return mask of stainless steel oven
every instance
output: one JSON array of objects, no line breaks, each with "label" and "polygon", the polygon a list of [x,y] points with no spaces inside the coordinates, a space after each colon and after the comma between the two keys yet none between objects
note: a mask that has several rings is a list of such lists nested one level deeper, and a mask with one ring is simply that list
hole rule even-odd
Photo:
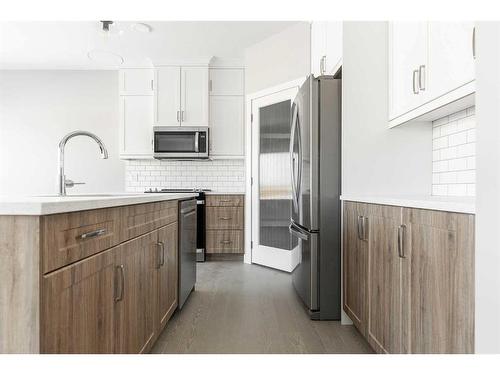
[{"label": "stainless steel oven", "polygon": [[207,159],[209,156],[209,131],[208,127],[194,127],[182,126],[178,127],[164,126],[155,126],[153,129],[153,157],[159,159]]}]

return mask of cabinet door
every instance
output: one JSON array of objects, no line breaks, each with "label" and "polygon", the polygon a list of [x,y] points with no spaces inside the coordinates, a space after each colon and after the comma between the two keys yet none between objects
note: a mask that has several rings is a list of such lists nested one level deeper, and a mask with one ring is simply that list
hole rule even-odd
[{"label": "cabinet door", "polygon": [[210,95],[244,95],[244,69],[229,69],[215,68],[209,70],[210,76],[209,87],[210,91]]},{"label": "cabinet door", "polygon": [[208,68],[202,67],[181,67],[181,121],[182,125],[191,126],[208,126],[209,119],[208,114]]},{"label": "cabinet door", "polygon": [[[428,65],[427,60],[427,22],[391,22],[389,25],[389,93],[389,118],[393,119],[421,105],[425,99],[426,91],[418,91],[418,73],[420,65]],[[417,72],[414,80],[414,72]]]},{"label": "cabinet door", "polygon": [[109,250],[43,276],[42,281],[41,316],[41,353],[114,353],[114,306],[115,290],[114,279],[115,271],[113,250]]},{"label": "cabinet door", "polygon": [[321,71],[321,62],[323,58],[327,53],[327,22],[323,21],[316,21],[311,23],[311,73],[315,76],[319,76],[323,74]]},{"label": "cabinet door", "polygon": [[120,156],[123,158],[145,158],[152,157],[152,149],[153,101],[151,96],[120,96],[120,110],[121,114],[120,119]]},{"label": "cabinet door", "polygon": [[162,244],[159,248],[160,252],[157,259],[158,275],[157,284],[158,282],[158,315],[159,331],[163,328],[177,307],[178,301],[178,256],[177,223],[173,223],[158,230],[158,242]]},{"label": "cabinet door", "polygon": [[210,154],[213,156],[244,156],[244,96],[210,96]]},{"label": "cabinet door", "polygon": [[156,69],[155,107],[155,112],[156,116],[155,121],[156,125],[169,126],[180,126],[180,115],[181,105],[180,101],[181,89],[181,84],[180,67],[170,66]]},{"label": "cabinet door", "polygon": [[369,306],[368,341],[378,353],[401,353],[405,351],[402,342],[402,327],[403,323],[401,287],[402,281],[402,275],[404,264],[398,253],[398,228],[401,224],[401,208],[392,206],[368,205],[369,235],[369,284],[368,295]]},{"label": "cabinet door", "polygon": [[328,21],[326,28],[326,57],[325,68],[327,74],[334,74],[338,68],[342,58],[342,34],[343,30],[341,21]]},{"label": "cabinet door", "polygon": [[473,45],[473,34],[474,22],[429,22],[429,58],[428,81],[429,99],[434,99],[466,84],[474,80],[475,76],[474,68]]},{"label": "cabinet door", "polygon": [[154,322],[157,293],[155,279],[157,244],[157,232],[155,231],[127,242],[115,248],[115,261],[117,285],[116,318],[116,352],[137,354],[149,350],[154,336]]},{"label": "cabinet door", "polygon": [[119,80],[120,90],[119,88],[120,95],[153,95],[154,79],[154,69],[123,69],[119,71]]},{"label": "cabinet door", "polygon": [[366,336],[366,329],[368,316],[367,303],[368,260],[368,219],[364,219],[365,230],[365,234],[362,233],[363,217],[366,213],[365,205],[353,202],[346,202],[344,206],[344,222],[343,273],[344,277],[343,284],[344,291],[343,296],[344,310],[361,333]]},{"label": "cabinet door", "polygon": [[406,244],[406,258],[410,263],[408,287],[402,290],[409,299],[403,304],[410,307],[407,338],[410,353],[474,353],[474,216],[437,211],[404,208],[403,213],[403,221],[407,227]]}]

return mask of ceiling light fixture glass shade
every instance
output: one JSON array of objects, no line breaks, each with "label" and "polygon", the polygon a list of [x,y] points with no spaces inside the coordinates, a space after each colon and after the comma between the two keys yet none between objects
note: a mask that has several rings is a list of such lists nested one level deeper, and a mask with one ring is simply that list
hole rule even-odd
[{"label": "ceiling light fixture glass shade", "polygon": [[142,33],[149,33],[152,31],[152,27],[149,25],[145,23],[135,23],[131,24],[130,28],[134,31]]},{"label": "ceiling light fixture glass shade", "polygon": [[89,59],[103,65],[108,66],[119,66],[123,64],[124,60],[122,56],[107,51],[101,50],[90,50],[87,55]]}]

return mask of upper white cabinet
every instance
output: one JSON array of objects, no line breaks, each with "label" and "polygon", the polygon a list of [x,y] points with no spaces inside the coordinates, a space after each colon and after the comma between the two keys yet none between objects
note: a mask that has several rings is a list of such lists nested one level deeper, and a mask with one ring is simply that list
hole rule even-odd
[{"label": "upper white cabinet", "polygon": [[210,156],[216,158],[240,158],[244,157],[244,70],[233,68],[211,68],[210,73]]},{"label": "upper white cabinet", "polygon": [[155,124],[165,126],[207,126],[209,121],[208,84],[208,67],[190,67],[168,66],[166,67],[160,67],[156,69],[155,104]]},{"label": "upper white cabinet", "polygon": [[337,71],[341,64],[342,56],[342,21],[331,21],[327,22],[323,21],[311,22],[311,72],[316,76],[333,74]]},{"label": "upper white cabinet", "polygon": [[208,67],[181,67],[181,112],[180,116],[181,120],[181,125],[192,126],[207,126],[209,121],[208,78]]},{"label": "upper white cabinet", "polygon": [[119,91],[120,95],[119,110],[120,114],[119,145],[120,158],[126,159],[152,158],[152,143],[153,109],[154,69],[124,69],[119,71]]},{"label": "upper white cabinet", "polygon": [[473,104],[472,95],[475,91],[474,78],[474,24],[470,22],[390,22],[389,27],[389,126],[392,127],[416,119],[429,121],[467,107]]},{"label": "upper white cabinet", "polygon": [[209,79],[209,89],[210,95],[244,95],[244,69],[228,68],[210,68],[209,71],[210,78]]},{"label": "upper white cabinet", "polygon": [[154,70],[146,68],[144,69],[124,69],[120,70],[119,75],[119,84],[120,86],[119,91],[120,95],[153,95],[154,89]]},{"label": "upper white cabinet", "polygon": [[180,102],[181,82],[181,68],[177,66],[169,66],[155,69],[156,78],[155,95],[155,123],[160,125],[171,126],[179,126],[180,122],[181,100]]}]

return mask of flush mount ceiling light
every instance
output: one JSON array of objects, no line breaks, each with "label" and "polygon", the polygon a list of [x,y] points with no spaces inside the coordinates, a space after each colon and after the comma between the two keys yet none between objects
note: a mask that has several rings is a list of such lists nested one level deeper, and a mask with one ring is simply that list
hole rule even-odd
[{"label": "flush mount ceiling light", "polygon": [[152,31],[152,27],[150,25],[143,23],[134,23],[130,26],[133,31],[134,31],[142,33],[149,33]]},{"label": "flush mount ceiling light", "polygon": [[122,34],[124,30],[120,30],[114,22],[115,21],[100,21],[101,25],[101,30],[100,30],[103,35],[110,36],[118,36]]},{"label": "flush mount ceiling light", "polygon": [[119,55],[106,51],[100,50],[90,50],[87,55],[90,60],[103,64],[103,65],[114,66],[122,65],[124,61],[123,57]]}]

